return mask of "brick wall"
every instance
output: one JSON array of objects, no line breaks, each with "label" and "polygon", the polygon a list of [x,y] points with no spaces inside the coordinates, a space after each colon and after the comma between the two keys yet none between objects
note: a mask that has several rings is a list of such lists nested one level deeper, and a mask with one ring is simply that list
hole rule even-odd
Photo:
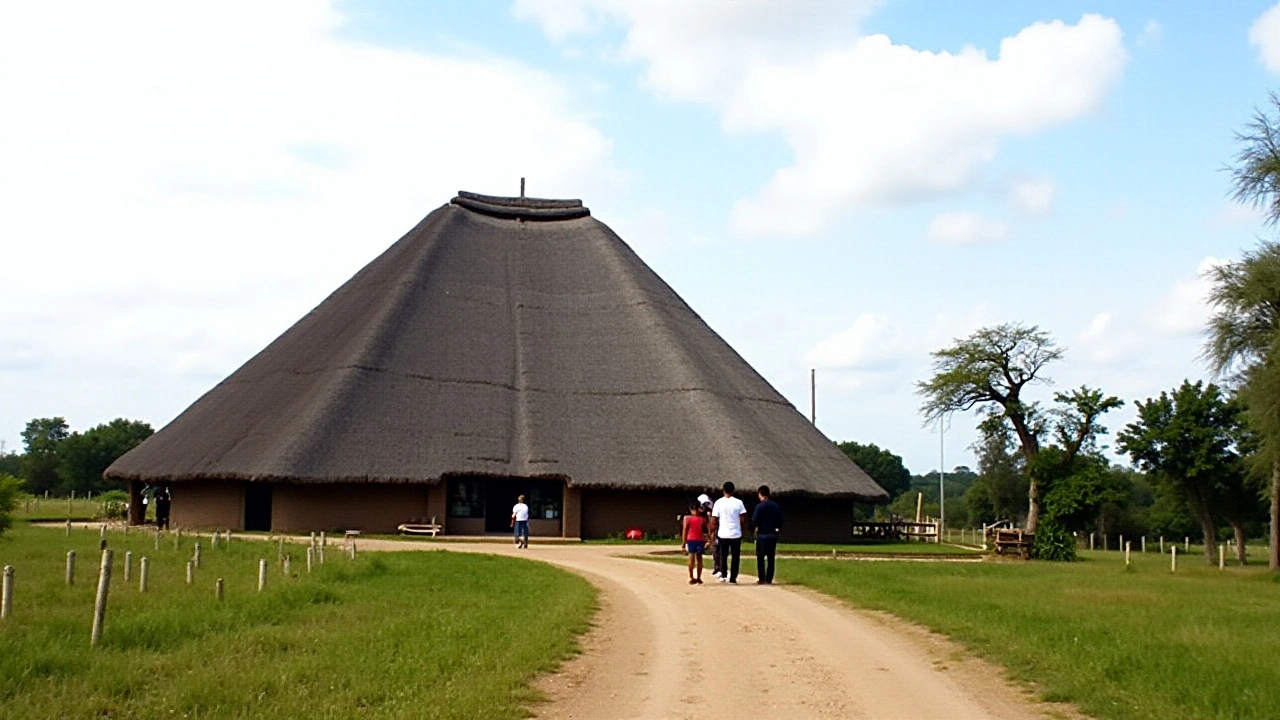
[{"label": "brick wall", "polygon": [[193,481],[171,483],[172,504],[170,510],[170,526],[200,529],[242,529],[244,518],[244,494],[243,483],[228,481]]},{"label": "brick wall", "polygon": [[421,484],[344,484],[275,484],[273,488],[272,509],[272,530],[276,532],[293,532],[357,530],[367,533],[395,533],[399,524],[427,517],[429,485]]}]

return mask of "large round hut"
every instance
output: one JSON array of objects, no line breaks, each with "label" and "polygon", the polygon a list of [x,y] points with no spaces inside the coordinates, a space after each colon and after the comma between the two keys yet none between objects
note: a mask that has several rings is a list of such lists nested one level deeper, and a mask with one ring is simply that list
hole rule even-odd
[{"label": "large round hut", "polygon": [[813,426],[725,342],[606,225],[593,218],[580,201],[490,197],[464,192],[435,211],[249,361],[107,470],[106,477],[128,481],[137,523],[143,485],[168,484],[172,497],[171,522],[177,526],[291,532],[350,529],[393,533],[399,524],[435,520],[448,536],[506,532],[516,495],[527,496],[533,535],[600,538],[634,527],[671,534],[690,497],[731,480],[746,491],[767,483],[786,511],[789,540],[836,541],[850,537],[853,502],[884,502],[887,494]]}]

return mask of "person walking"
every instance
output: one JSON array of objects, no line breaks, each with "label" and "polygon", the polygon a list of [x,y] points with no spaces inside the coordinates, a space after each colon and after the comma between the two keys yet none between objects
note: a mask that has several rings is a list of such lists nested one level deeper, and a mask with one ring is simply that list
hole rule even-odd
[{"label": "person walking", "polygon": [[719,565],[725,574],[719,578],[721,582],[737,583],[737,577],[739,573],[742,532],[747,520],[745,505],[738,498],[734,497],[735,484],[728,480],[722,487],[723,496],[714,503],[712,511],[712,527],[718,543]]},{"label": "person walking", "polygon": [[703,555],[707,534],[707,518],[700,503],[696,501],[690,503],[689,514],[684,517],[682,529],[682,550],[688,554],[689,584],[703,584],[701,577],[703,566]]},{"label": "person walking", "polygon": [[766,485],[761,485],[757,492],[759,501],[752,514],[751,523],[755,533],[755,541],[757,564],[758,584],[772,584],[774,576],[776,551],[779,535],[783,522],[783,515],[779,505],[770,498],[770,488]]},{"label": "person walking", "polygon": [[513,507],[511,523],[514,530],[515,548],[527,548],[529,535],[529,508],[525,503],[525,495],[519,495],[517,499],[517,504]]}]

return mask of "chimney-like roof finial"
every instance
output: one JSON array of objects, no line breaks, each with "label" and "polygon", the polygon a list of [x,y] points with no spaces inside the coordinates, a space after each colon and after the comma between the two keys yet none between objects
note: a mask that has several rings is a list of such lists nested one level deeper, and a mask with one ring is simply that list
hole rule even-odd
[{"label": "chimney-like roof finial", "polygon": [[521,176],[520,183],[520,198],[524,198],[526,194],[525,191],[525,178]]}]

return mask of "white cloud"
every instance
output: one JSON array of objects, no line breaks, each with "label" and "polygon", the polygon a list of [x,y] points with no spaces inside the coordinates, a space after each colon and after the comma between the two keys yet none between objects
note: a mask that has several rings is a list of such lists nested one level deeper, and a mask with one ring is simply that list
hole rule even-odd
[{"label": "white cloud", "polygon": [[1073,26],[1060,21],[1033,24],[1001,42],[997,59],[972,46],[957,53],[924,51],[896,44],[884,35],[858,36],[857,23],[874,6],[869,3],[709,3],[585,0],[520,0],[519,14],[539,20],[552,37],[565,37],[568,27],[583,33],[600,26],[580,19],[608,17],[627,28],[621,55],[645,63],[645,83],[662,97],[713,105],[726,131],[780,133],[794,153],[792,165],[779,169],[758,193],[737,203],[732,222],[740,233],[762,235],[807,235],[821,231],[851,206],[877,206],[957,194],[970,189],[980,170],[996,156],[1002,137],[1030,134],[1081,117],[1099,106],[1126,61],[1119,26],[1111,19],[1086,14]]},{"label": "white cloud", "polygon": [[1198,334],[1204,330],[1212,310],[1208,302],[1209,293],[1213,285],[1206,274],[1213,268],[1225,263],[1225,260],[1210,256],[1204,258],[1199,262],[1194,276],[1177,280],[1172,288],[1162,299],[1156,309],[1156,327],[1163,332],[1178,334]]},{"label": "white cloud", "polygon": [[1211,220],[1213,226],[1226,228],[1237,227],[1260,226],[1265,222],[1265,213],[1258,207],[1233,201],[1225,201]]},{"label": "white cloud", "polygon": [[1010,191],[1010,201],[1016,210],[1025,215],[1033,217],[1044,217],[1053,211],[1056,194],[1056,186],[1052,178],[1042,176],[1023,178],[1015,182]]},{"label": "white cloud", "polygon": [[943,213],[935,217],[930,223],[926,231],[926,236],[932,243],[954,246],[984,244],[996,242],[1006,239],[1010,233],[1004,223],[988,219],[978,213],[965,211]]},{"label": "white cloud", "polygon": [[1160,45],[1163,35],[1163,27],[1161,23],[1154,19],[1148,19],[1136,40],[1136,44],[1141,47],[1152,47]]},{"label": "white cloud", "polygon": [[[337,4],[296,0],[268,3],[238,0],[206,5],[139,0],[134,2],[0,3],[0,93],[6,108],[0,136],[0,230],[6,279],[0,286],[0,334],[8,348],[0,359],[1,428],[21,427],[34,402],[67,401],[46,411],[61,414],[144,412],[155,417],[174,412],[195,395],[176,397],[164,378],[202,376],[194,391],[234,368],[458,189],[514,194],[524,174],[534,195],[579,194],[583,186],[605,190],[622,182],[611,161],[611,143],[574,106],[574,99],[558,80],[508,60],[471,51],[464,57],[392,50],[344,39]],[[92,364],[99,395],[118,392],[104,377],[149,373],[159,391],[103,399],[105,409],[86,406],[97,401],[63,392]],[[17,364],[47,369],[47,386],[7,369]]]},{"label": "white cloud", "polygon": [[1274,74],[1280,74],[1280,4],[1269,9],[1256,19],[1249,31],[1249,42],[1258,48],[1259,58],[1263,65]]},{"label": "white cloud", "polygon": [[887,316],[867,313],[858,316],[851,327],[829,336],[820,341],[806,353],[805,361],[808,366],[816,368],[833,368],[866,371],[878,371],[892,368],[900,358],[901,346],[901,333]]}]

